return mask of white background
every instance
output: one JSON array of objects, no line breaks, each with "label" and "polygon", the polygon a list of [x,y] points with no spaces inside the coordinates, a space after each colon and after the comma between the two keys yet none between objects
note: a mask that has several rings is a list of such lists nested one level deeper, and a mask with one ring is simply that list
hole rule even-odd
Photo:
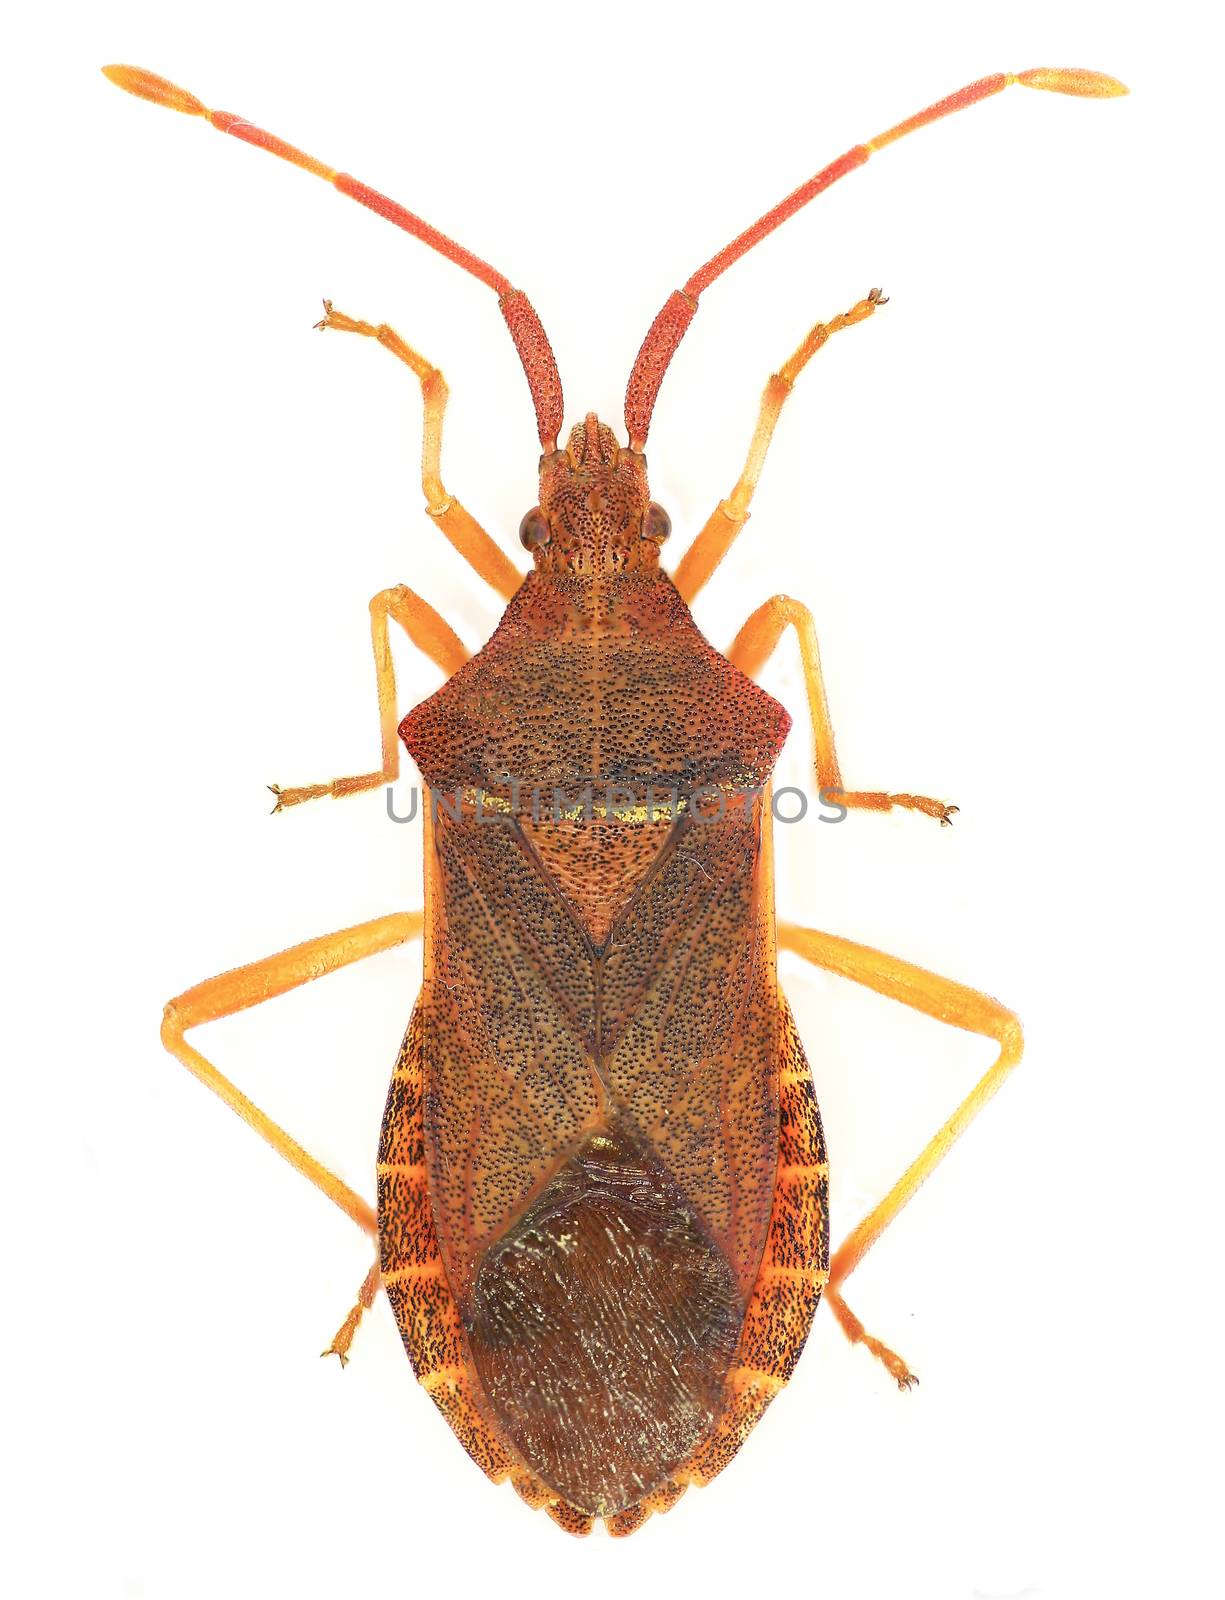
[{"label": "white background", "polygon": [[[844,1599],[1213,1593],[1220,1329],[1215,1317],[1221,1058],[1217,1027],[1219,474],[1218,40],[1206,37],[1208,8],[1070,4],[340,7],[244,5],[27,7],[6,32],[6,756],[6,1244],[5,1589],[24,1596],[419,1596],[439,1586],[497,1596],[769,1593],[774,1583]],[[413,1379],[385,1303],[366,1321],[346,1373],[318,1359],[368,1266],[367,1242],[159,1049],[161,1004],[199,978],[419,899],[419,831],[386,822],[380,794],[268,818],[265,788],[368,769],[378,749],[366,599],[399,580],[428,595],[476,649],[499,612],[420,512],[417,387],[373,345],[310,332],[323,294],[354,315],[390,321],[449,377],[445,481],[516,556],[515,528],[535,496],[536,441],[525,389],[491,292],[314,180],[193,122],[120,95],[96,72],[109,59],[149,66],[395,196],[492,261],[532,296],[557,348],[571,422],[592,408],[617,427],[631,358],[665,295],[736,232],[834,155],[988,71],[1092,65],[1131,83],[1129,100],[1089,103],[1015,89],[886,151],[803,213],[710,289],[663,389],[649,446],[654,494],[672,511],[678,553],[737,475],[763,381],[809,327],[883,283],[889,307],[818,355],[782,419],[749,529],[696,608],[699,625],[725,646],[750,608],[784,590],[815,609],[847,784],[941,794],[963,808],[952,831],[907,814],[778,829],[779,910],[991,990],[1026,1021],[1026,1063],[853,1279],[847,1299],[923,1378],[907,1397],[821,1313],[797,1376],[726,1475],[626,1542],[573,1542],[475,1470]],[[990,1059],[989,1048],[784,958],[784,977],[813,1061],[831,1147],[837,1237],[881,1194]],[[418,977],[414,947],[208,1030],[199,1043],[310,1147],[368,1195],[384,1089]],[[779,782],[807,782],[799,654],[789,640],[764,678],[797,716]],[[399,652],[405,706],[437,686],[435,669]]]}]

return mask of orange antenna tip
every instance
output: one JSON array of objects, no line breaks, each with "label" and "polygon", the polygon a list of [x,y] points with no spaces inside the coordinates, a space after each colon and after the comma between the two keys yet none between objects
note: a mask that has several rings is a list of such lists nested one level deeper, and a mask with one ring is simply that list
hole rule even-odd
[{"label": "orange antenna tip", "polygon": [[1111,76],[1086,69],[1066,68],[1038,68],[1017,74],[1015,81],[1024,86],[1082,97],[1104,98],[1121,96],[1129,93],[1127,86]]},{"label": "orange antenna tip", "polygon": [[528,300],[495,268],[393,200],[347,174],[339,172],[239,116],[207,108],[198,98],[158,75],[136,66],[107,64],[101,70],[112,83],[131,94],[179,112],[203,117],[213,128],[278,157],[332,184],[338,191],[398,226],[495,291],[529,384],[538,424],[539,437],[546,451],[554,451],[562,420],[563,396],[554,356],[540,319]]},{"label": "orange antenna tip", "polygon": [[1127,86],[1104,74],[1080,68],[1038,68],[1017,74],[995,73],[965,86],[865,143],[856,145],[790,194],[697,271],[668,299],[649,329],[632,370],[626,394],[625,421],[632,449],[641,450],[645,444],[658,391],[665,373],[697,309],[699,296],[726,270],[776,228],[833,183],[863,165],[873,153],[942,118],[994,96],[1014,83],[1080,97],[1106,98],[1128,94]]},{"label": "orange antenna tip", "polygon": [[146,70],[128,65],[109,65],[102,68],[103,74],[118,87],[132,94],[173,110],[192,115],[207,115],[207,109],[198,98],[161,77]]}]

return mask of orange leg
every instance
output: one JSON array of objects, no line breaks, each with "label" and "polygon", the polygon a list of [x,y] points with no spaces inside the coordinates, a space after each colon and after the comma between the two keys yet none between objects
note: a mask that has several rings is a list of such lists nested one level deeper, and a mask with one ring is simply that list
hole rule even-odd
[{"label": "orange leg", "polygon": [[[393,914],[300,944],[279,954],[233,970],[193,987],[166,1005],[161,1032],[163,1045],[290,1163],[371,1236],[378,1232],[374,1209],[276,1124],[184,1039],[188,1030],[254,1006],[321,976],[419,937],[423,926],[422,912]],[[343,1366],[363,1312],[371,1306],[380,1282],[377,1256],[360,1289],[357,1302],[324,1354],[336,1353]]]},{"label": "orange leg", "polygon": [[422,482],[427,512],[458,552],[505,600],[511,598],[522,583],[523,575],[458,500],[447,492],[439,475],[443,422],[449,392],[442,373],[405,343],[387,324],[372,325],[336,311],[330,301],[324,301],[325,315],[316,327],[351,332],[373,338],[408,366],[420,381],[424,405],[424,427],[422,457]]},{"label": "orange leg", "polygon": [[728,652],[728,659],[749,676],[756,676],[773,652],[787,626],[794,626],[800,646],[815,748],[815,764],[820,796],[848,808],[887,811],[895,806],[920,811],[948,825],[959,808],[924,796],[868,791],[847,791],[843,787],[821,668],[819,648],[812,615],[808,608],[786,596],[778,595],[765,602],[744,624]]},{"label": "orange leg", "polygon": [[828,323],[817,323],[782,368],[770,378],[762,396],[757,424],[743,471],[729,498],[721,501],[679,563],[671,578],[688,605],[709,579],[750,517],[749,506],[758,483],[779,415],[801,371],[832,334],[867,319],[887,300],[880,289],[872,289],[863,300]]},{"label": "orange leg", "polygon": [[939,1163],[1021,1058],[1023,1047],[1021,1027],[1015,1016],[991,997],[874,949],[815,930],[781,922],[778,927],[778,948],[793,951],[815,965],[848,978],[945,1023],[989,1038],[999,1045],[998,1055],[983,1077],[913,1161],[877,1206],[857,1225],[831,1258],[829,1282],[825,1297],[848,1338],[865,1346],[884,1363],[903,1390],[917,1381],[898,1355],[866,1332],[844,1300],[838,1288]]},{"label": "orange leg", "polygon": [[323,1357],[334,1354],[338,1357],[342,1368],[347,1365],[349,1349],[364,1312],[371,1308],[381,1283],[381,1271],[378,1255],[363,1281],[355,1304],[330,1344],[322,1353]]},{"label": "orange leg", "polygon": [[321,796],[343,797],[395,782],[399,774],[400,748],[397,734],[398,718],[397,692],[389,639],[388,618],[402,626],[412,642],[450,677],[469,657],[464,645],[436,609],[406,586],[399,586],[376,594],[370,602],[372,643],[376,669],[382,757],[380,770],[323,783],[283,789],[275,784],[268,786],[276,798],[275,812]]}]

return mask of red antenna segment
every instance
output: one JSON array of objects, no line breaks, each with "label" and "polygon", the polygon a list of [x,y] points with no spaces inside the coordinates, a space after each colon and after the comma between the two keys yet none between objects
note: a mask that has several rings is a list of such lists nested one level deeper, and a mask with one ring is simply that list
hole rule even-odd
[{"label": "red antenna segment", "polygon": [[540,440],[545,451],[554,451],[563,420],[563,395],[555,358],[539,317],[527,297],[489,264],[393,200],[347,174],[332,169],[288,143],[233,114],[208,109],[197,97],[149,71],[131,66],[111,65],[102,69],[108,79],[126,91],[176,111],[206,118],[215,128],[265,150],[329,182],[341,192],[406,231],[494,290],[526,375],[536,413]]},{"label": "red antenna segment", "polygon": [[640,350],[626,389],[625,421],[631,447],[640,451],[645,443],[657,394],[668,366],[695,313],[700,294],[731,265],[832,183],[864,164],[875,151],[928,124],[997,93],[1013,83],[1083,97],[1112,97],[1128,93],[1125,86],[1112,77],[1088,70],[1039,68],[1016,74],[997,74],[968,85],[864,144],[858,145],[817,173],[736,238],[688,279],[682,290],[673,292],[655,319]]}]

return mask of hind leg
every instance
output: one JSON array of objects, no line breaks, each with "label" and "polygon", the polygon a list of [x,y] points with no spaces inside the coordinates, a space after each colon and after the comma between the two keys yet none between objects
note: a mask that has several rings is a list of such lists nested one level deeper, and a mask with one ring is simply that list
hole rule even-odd
[{"label": "hind leg", "polygon": [[1019,1020],[995,1000],[970,988],[873,949],[815,930],[781,922],[778,927],[778,948],[793,951],[819,967],[851,979],[949,1025],[982,1035],[998,1044],[998,1054],[984,1075],[872,1211],[856,1226],[832,1257],[826,1298],[849,1340],[863,1344],[881,1361],[904,1390],[917,1381],[898,1355],[867,1332],[840,1294],[840,1286],[939,1163],[1022,1057],[1023,1041]]},{"label": "hind leg", "polygon": [[166,1049],[226,1103],[302,1175],[308,1179],[370,1235],[377,1231],[373,1209],[261,1110],[195,1048],[187,1043],[184,1035],[193,1028],[226,1017],[290,991],[314,979],[419,937],[424,917],[418,912],[393,914],[318,938],[198,984],[166,1004],[160,1036]]},{"label": "hind leg", "polygon": [[[389,915],[303,944],[201,983],[170,1002],[165,1009],[161,1033],[165,1047],[291,1164],[367,1232],[373,1234],[378,1229],[372,1208],[244,1095],[205,1057],[184,1040],[188,1030],[249,1008],[340,968],[405,943],[422,933],[422,912]],[[377,1259],[360,1289],[357,1303],[324,1354],[335,1353],[344,1365],[362,1313],[371,1306],[380,1283]]]},{"label": "hind leg", "polygon": [[327,1348],[321,1353],[323,1357],[334,1354],[338,1357],[342,1368],[347,1365],[349,1349],[357,1329],[365,1312],[371,1308],[381,1283],[380,1263],[376,1253],[376,1258],[362,1283],[354,1306]]},{"label": "hind leg", "polygon": [[881,1341],[868,1333],[860,1320],[849,1307],[838,1290],[829,1287],[826,1292],[825,1298],[847,1339],[852,1343],[860,1343],[882,1363],[897,1383],[900,1390],[905,1391],[919,1384],[918,1376],[911,1372],[905,1361]]}]

